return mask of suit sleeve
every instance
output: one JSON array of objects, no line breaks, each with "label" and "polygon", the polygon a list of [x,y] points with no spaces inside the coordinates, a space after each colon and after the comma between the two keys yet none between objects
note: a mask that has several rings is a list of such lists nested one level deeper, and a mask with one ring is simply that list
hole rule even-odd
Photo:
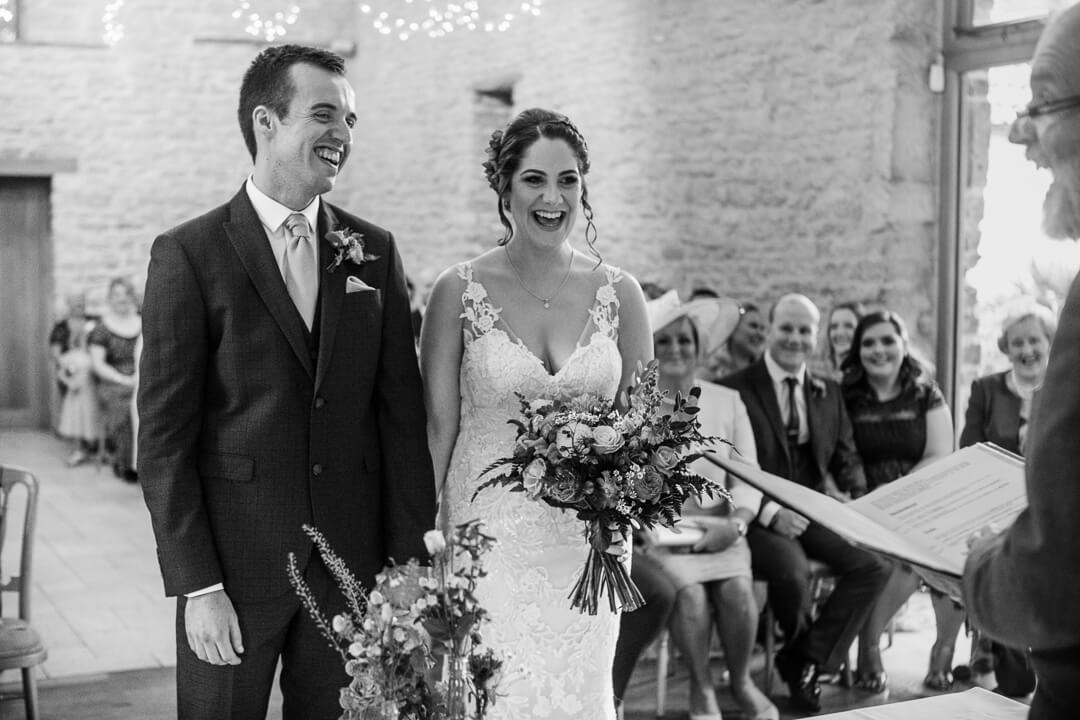
[{"label": "suit sleeve", "polygon": [[837,436],[835,448],[828,468],[833,476],[840,491],[850,493],[853,499],[859,497],[866,493],[867,485],[862,464],[855,445],[852,425],[841,394],[835,385],[829,385],[830,391],[836,389],[835,395],[837,408]]},{"label": "suit sleeve", "polygon": [[198,442],[202,424],[202,402],[209,353],[204,305],[193,264],[176,237],[167,235],[157,238],[152,247],[143,308],[143,349],[139,368],[138,409],[140,417],[138,444],[138,473],[151,519],[167,596],[189,593],[224,581],[211,531],[198,472]]},{"label": "suit sleeve", "polygon": [[1080,510],[1080,442],[1076,442],[1080,426],[1080,301],[1080,284],[1074,279],[1051,352],[1043,389],[1037,396],[1030,429],[1025,474],[1029,507],[1019,515],[1013,526],[990,545],[979,548],[968,557],[963,578],[965,603],[974,622],[991,636],[1010,646],[1047,650],[1080,646],[1080,613],[1075,609],[1080,592],[1080,536],[1075,528]]},{"label": "suit sleeve", "polygon": [[432,464],[426,438],[426,421],[421,380],[412,329],[411,312],[401,259],[391,234],[388,246],[388,275],[385,287],[385,313],[380,357],[375,385],[377,394],[379,431],[383,464],[383,505],[388,555],[401,563],[412,557],[428,558],[423,541],[423,533],[435,527],[435,496]]},{"label": "suit sleeve", "polygon": [[963,448],[987,440],[985,429],[988,419],[985,415],[985,409],[988,405],[985,384],[977,378],[972,384],[968,403],[965,413],[965,423],[960,436],[959,447]]}]

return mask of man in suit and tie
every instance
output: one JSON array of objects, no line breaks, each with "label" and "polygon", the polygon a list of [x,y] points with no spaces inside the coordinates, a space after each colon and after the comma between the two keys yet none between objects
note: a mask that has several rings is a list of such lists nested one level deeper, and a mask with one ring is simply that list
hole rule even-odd
[{"label": "man in suit and tie", "polygon": [[[1061,313],[1042,388],[1036,395],[1027,437],[1025,474],[1028,506],[1003,533],[989,532],[972,544],[963,575],[963,600],[974,623],[982,632],[1011,647],[1029,648],[1037,682],[1028,720],[1062,720],[1080,717],[1080,538],[1077,527],[1080,507],[1080,283],[1074,278]],[[1025,146],[1027,158],[1052,172],[1053,180],[1044,203],[1044,228],[1047,235],[1059,239],[1080,239],[1080,5],[1073,5],[1051,20],[1039,39],[1032,59],[1030,81],[1032,100],[1011,127],[1009,140]]]},{"label": "man in suit and tie", "polygon": [[238,114],[242,132],[255,169],[231,201],[158,236],[152,247],[143,312],[143,349],[138,400],[141,417],[138,470],[152,521],[166,594],[177,597],[177,691],[180,718],[265,718],[274,673],[280,658],[284,718],[331,718],[339,715],[338,691],[348,680],[340,660],[303,609],[286,573],[287,554],[293,553],[318,602],[332,613],[345,603],[301,525],[315,525],[358,578],[369,584],[390,558],[426,557],[422,536],[435,522],[434,482],[425,434],[425,415],[402,264],[392,234],[324,201],[350,151],[356,99],[340,57],[319,49],[288,45],[268,48],[253,60],[242,81]]},{"label": "man in suit and tie", "polygon": [[[793,705],[802,712],[820,711],[819,670],[838,669],[888,575],[887,565],[869,553],[854,547],[835,534],[792,510],[767,499],[748,535],[755,575],[769,581],[769,599],[786,641],[777,658],[777,668],[789,688]],[[766,354],[756,363],[719,381],[739,391],[751,420],[761,469],[818,490],[830,487],[857,497],[865,491],[865,480],[840,390],[836,382],[809,376],[805,363],[817,342],[820,312],[804,295],[792,294],[783,297],[773,306]],[[811,622],[807,557],[827,563],[838,581],[816,622]]]}]

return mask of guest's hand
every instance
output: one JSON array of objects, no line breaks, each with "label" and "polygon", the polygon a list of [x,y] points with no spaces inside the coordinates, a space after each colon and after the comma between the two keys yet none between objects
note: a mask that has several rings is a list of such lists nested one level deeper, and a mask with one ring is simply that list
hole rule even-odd
[{"label": "guest's hand", "polygon": [[783,536],[791,538],[797,538],[806,530],[809,524],[809,520],[796,512],[787,508],[781,508],[774,517],[770,527],[774,531]]},{"label": "guest's hand", "polygon": [[213,665],[239,665],[241,660],[237,653],[243,654],[244,650],[237,616],[232,603],[223,589],[186,599],[184,623],[187,639],[190,647],[199,659]]},{"label": "guest's hand", "polygon": [[733,517],[695,517],[694,519],[704,532],[703,536],[691,546],[691,551],[695,553],[713,553],[725,550],[735,543],[740,537]]}]

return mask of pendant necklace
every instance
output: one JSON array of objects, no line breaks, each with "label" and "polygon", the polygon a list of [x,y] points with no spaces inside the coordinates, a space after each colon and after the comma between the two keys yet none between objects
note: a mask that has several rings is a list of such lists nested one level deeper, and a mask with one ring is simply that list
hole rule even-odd
[{"label": "pendant necklace", "polygon": [[546,298],[534,293],[524,282],[521,275],[513,261],[505,244],[503,247],[509,264],[522,288],[531,296],[542,303],[545,309],[550,309],[550,304],[559,294],[565,285],[569,277],[573,262],[573,250],[571,250],[571,255],[565,275],[553,294]]}]

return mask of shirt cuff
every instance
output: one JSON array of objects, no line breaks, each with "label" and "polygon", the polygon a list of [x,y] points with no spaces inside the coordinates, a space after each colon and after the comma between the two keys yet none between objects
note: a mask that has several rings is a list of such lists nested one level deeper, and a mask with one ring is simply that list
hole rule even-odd
[{"label": "shirt cuff", "polygon": [[732,497],[733,505],[738,509],[747,509],[755,516],[757,516],[762,505],[763,495],[760,490],[746,483],[739,483],[730,489],[730,493]]},{"label": "shirt cuff", "polygon": [[758,523],[765,527],[769,527],[782,506],[772,501],[765,501],[762,505],[761,509],[758,514],[757,519]]},{"label": "shirt cuff", "polygon": [[224,589],[223,583],[217,583],[213,585],[190,593],[185,594],[185,598],[192,598],[218,591]]}]

